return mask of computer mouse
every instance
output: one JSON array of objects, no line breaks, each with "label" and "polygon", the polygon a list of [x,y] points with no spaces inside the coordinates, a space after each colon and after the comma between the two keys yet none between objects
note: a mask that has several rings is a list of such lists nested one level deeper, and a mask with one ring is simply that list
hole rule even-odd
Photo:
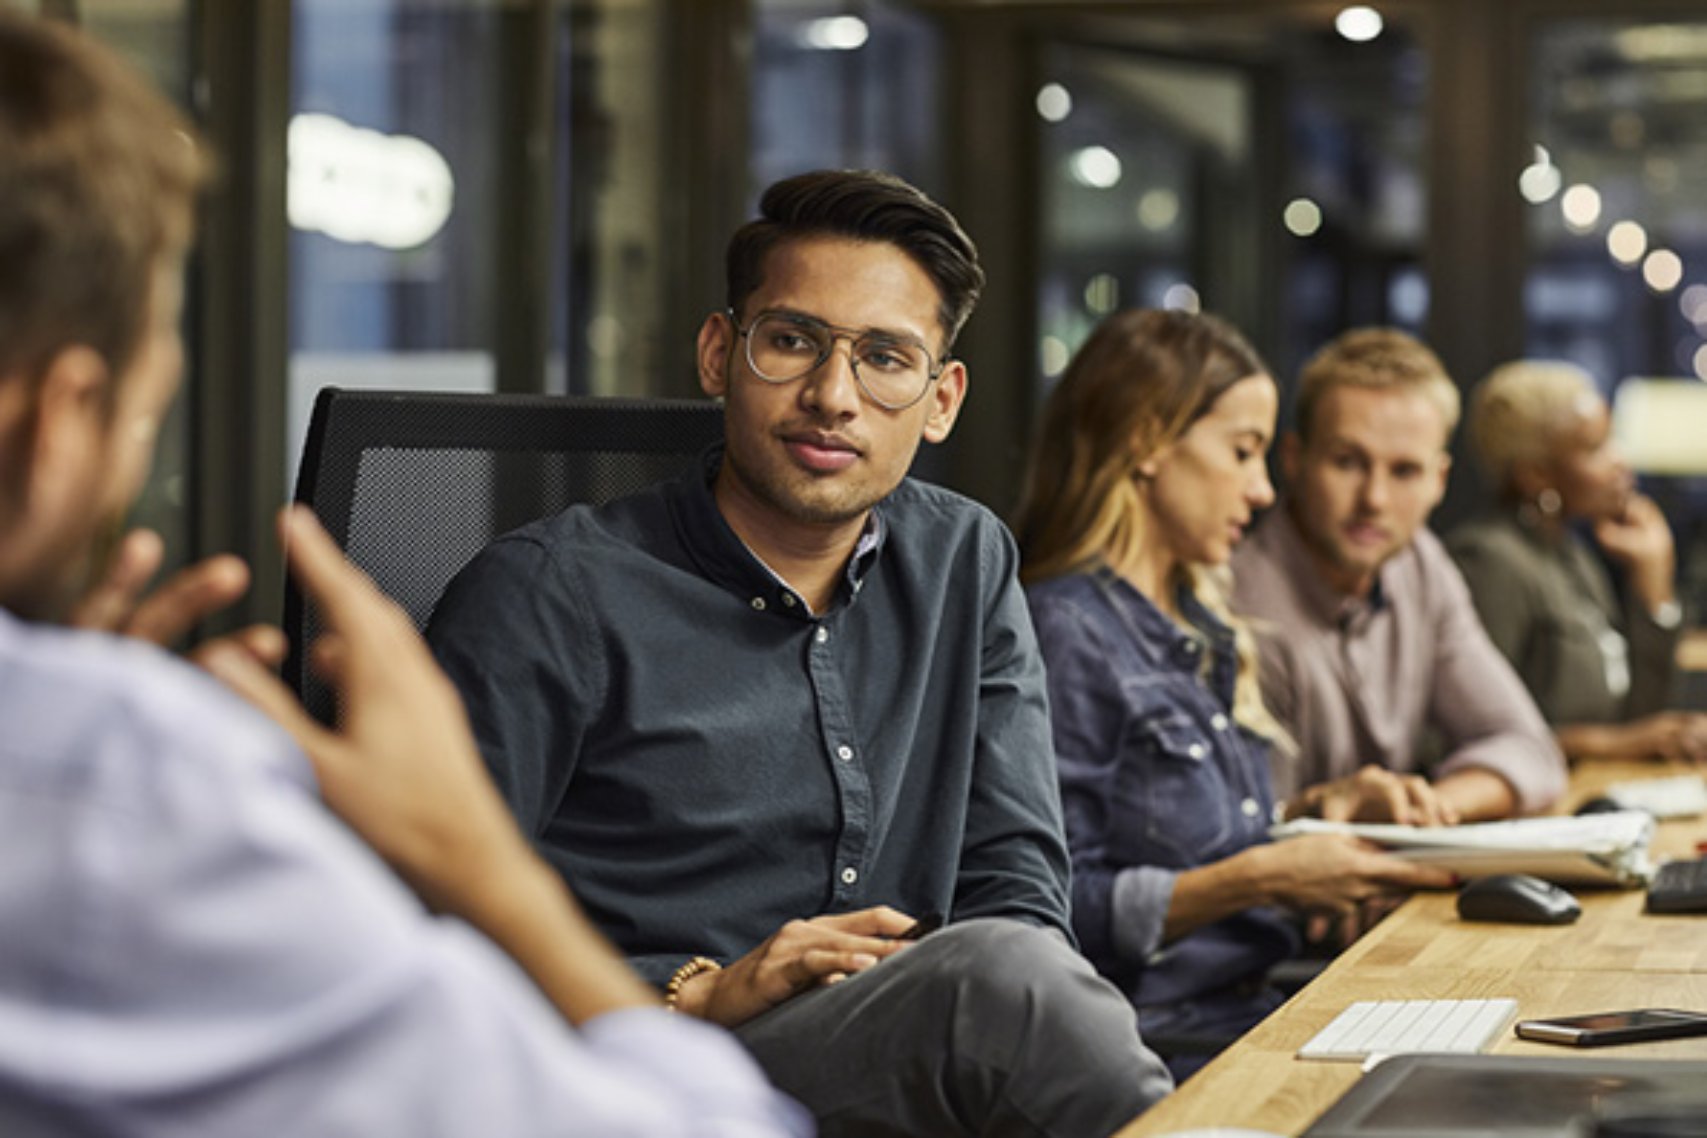
[{"label": "computer mouse", "polygon": [[1563,924],[1575,921],[1581,914],[1580,904],[1570,892],[1538,877],[1520,874],[1504,874],[1481,878],[1471,882],[1460,891],[1457,901],[1458,913],[1463,920],[1522,923]]},{"label": "computer mouse", "polygon": [[1611,797],[1602,795],[1589,798],[1576,808],[1574,814],[1579,816],[1615,812],[1627,809]]}]

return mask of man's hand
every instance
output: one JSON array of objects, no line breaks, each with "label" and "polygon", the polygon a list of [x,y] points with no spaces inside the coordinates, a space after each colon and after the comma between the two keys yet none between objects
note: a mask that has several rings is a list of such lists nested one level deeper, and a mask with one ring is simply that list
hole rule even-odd
[{"label": "man's hand", "polygon": [[1457,812],[1424,777],[1412,774],[1399,774],[1370,763],[1344,778],[1309,788],[1288,805],[1288,816],[1313,815],[1329,821],[1386,822],[1424,826],[1451,825],[1458,821]]},{"label": "man's hand", "polygon": [[239,558],[220,554],[179,570],[155,591],[145,596],[143,590],[159,570],[164,554],[163,542],[154,532],[140,529],[125,534],[105,576],[74,607],[68,622],[77,627],[106,630],[143,639],[168,647],[180,640],[197,622],[237,601],[249,587],[249,571]]},{"label": "man's hand", "polygon": [[1698,763],[1707,763],[1707,714],[1682,711],[1667,711],[1644,717],[1624,725],[1620,751],[1626,756]]},{"label": "man's hand", "polygon": [[289,690],[264,667],[276,658],[278,642],[255,630],[205,646],[195,657],[292,734],[314,765],[325,802],[435,906],[460,914],[478,904],[494,870],[532,862],[531,854],[480,761],[458,694],[436,665],[407,616],[345,559],[307,510],[292,507],[281,514],[281,537],[303,588],[320,607],[330,632],[312,647],[311,662],[342,695],[342,719],[334,732],[310,718]]},{"label": "man's hand", "polygon": [[1594,526],[1594,537],[1608,555],[1625,569],[1637,597],[1650,612],[1674,598],[1675,551],[1671,531],[1662,511],[1649,497],[1633,493],[1620,516],[1598,520]]},{"label": "man's hand", "polygon": [[756,948],[721,971],[702,973],[683,984],[677,999],[678,1010],[731,1028],[809,989],[844,979],[907,947],[911,942],[896,939],[913,925],[913,918],[885,906],[855,912],[791,921]]},{"label": "man's hand", "polygon": [[433,660],[407,615],[348,562],[308,511],[295,506],[280,516],[281,537],[304,592],[318,604],[329,631],[311,648],[311,662],[341,694],[341,722],[330,731],[311,718],[269,668],[283,654],[284,638],[276,629],[254,629],[205,645],[196,658],[293,735],[314,766],[325,803],[437,908],[464,918],[510,954],[569,1021],[578,1024],[620,1008],[655,1005],[658,1001],[581,912],[560,877],[529,848],[482,765],[457,692]]}]

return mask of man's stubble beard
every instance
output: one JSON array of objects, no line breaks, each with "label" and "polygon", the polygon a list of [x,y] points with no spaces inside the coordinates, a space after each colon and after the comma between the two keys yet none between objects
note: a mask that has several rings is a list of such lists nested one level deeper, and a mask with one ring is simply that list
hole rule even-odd
[{"label": "man's stubble beard", "polygon": [[[839,525],[862,518],[876,504],[893,491],[893,487],[876,496],[863,495],[857,502],[835,501],[821,505],[815,504],[807,494],[791,494],[787,483],[792,471],[785,467],[775,472],[775,477],[758,477],[742,462],[726,451],[724,461],[730,463],[736,475],[752,495],[792,521],[814,525]],[[800,486],[811,488],[816,482],[808,475],[800,474]]]},{"label": "man's stubble beard", "polygon": [[66,558],[46,567],[39,580],[10,606],[17,615],[27,620],[55,624],[69,624],[78,604],[110,571],[127,528],[127,518],[122,514],[115,514],[97,523],[80,548]]}]

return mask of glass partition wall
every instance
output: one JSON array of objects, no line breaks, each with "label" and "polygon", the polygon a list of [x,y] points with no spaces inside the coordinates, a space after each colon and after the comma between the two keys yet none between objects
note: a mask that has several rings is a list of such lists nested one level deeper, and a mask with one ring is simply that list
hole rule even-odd
[{"label": "glass partition wall", "polygon": [[290,359],[287,463],[293,463],[315,392],[323,386],[611,394],[648,392],[660,371],[661,218],[662,4],[654,2],[508,3],[492,0],[294,0],[287,196],[290,222]]},{"label": "glass partition wall", "polygon": [[1529,126],[1535,145],[1517,186],[1528,205],[1529,262],[1525,293],[1528,354],[1576,361],[1596,376],[1609,394],[1625,376],[1707,375],[1707,167],[1707,21],[1681,24],[1599,19],[1558,21],[1538,28],[1533,37]]},{"label": "glass partition wall", "polygon": [[1529,255],[1525,285],[1526,355],[1573,361],[1587,370],[1613,405],[1616,438],[1678,531],[1686,594],[1699,613],[1707,603],[1707,138],[1707,19],[1669,15],[1555,19],[1534,26],[1529,44],[1531,161],[1520,174],[1519,189],[1526,202]]},{"label": "glass partition wall", "polygon": [[[267,518],[288,492],[304,410],[320,382],[616,394],[694,394],[693,329],[721,300],[723,242],[771,179],[812,166],[883,166],[919,183],[956,211],[984,249],[991,282],[957,349],[973,375],[967,414],[925,472],[1004,511],[1011,505],[1038,398],[1094,321],[1118,304],[1192,304],[1223,313],[1249,333],[1286,383],[1316,345],[1345,326],[1384,321],[1423,332],[1463,384],[1523,352],[1579,359],[1613,395],[1627,377],[1689,379],[1706,360],[1707,162],[1700,153],[1704,16],[1683,0],[1406,0],[1344,22],[1343,7],[1298,0],[1046,0],[44,0],[0,2],[81,21],[140,62],[202,119],[226,163],[191,280],[191,381],[141,513],[168,534],[175,561],[225,548],[250,556],[264,576],[246,620],[276,611],[276,561]],[[1685,529],[1700,481],[1671,474],[1668,503]],[[1461,462],[1451,495],[1474,503],[1474,464]],[[1641,253],[1609,243],[1626,220],[1642,227]]]},{"label": "glass partition wall", "polygon": [[1134,20],[1117,32],[1104,23],[1104,42],[1064,41],[1046,45],[1035,107],[1042,135],[1038,367],[1046,386],[1100,317],[1120,306],[1210,309],[1232,320],[1256,341],[1283,380],[1315,346],[1350,324],[1386,323],[1421,331],[1427,317],[1428,289],[1422,256],[1427,198],[1425,139],[1426,64],[1413,36],[1389,23],[1375,40],[1353,41],[1314,21],[1283,12],[1235,17]]}]

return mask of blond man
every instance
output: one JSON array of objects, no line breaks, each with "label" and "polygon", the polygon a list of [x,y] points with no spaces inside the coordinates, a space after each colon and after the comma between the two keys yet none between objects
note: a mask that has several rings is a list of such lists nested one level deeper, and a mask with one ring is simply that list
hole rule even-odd
[{"label": "blond man", "polygon": [[1411,336],[1395,329],[1369,328],[1343,333],[1308,361],[1300,377],[1295,430],[1283,439],[1280,454],[1288,495],[1235,555],[1235,608],[1257,621],[1262,637],[1264,695],[1297,744],[1275,772],[1279,794],[1346,775],[1369,763],[1402,772],[1422,772],[1436,747],[1441,757],[1427,772],[1450,816],[1469,821],[1541,811],[1564,789],[1565,762],[1527,691],[1482,628],[1462,578],[1425,522],[1443,495],[1450,469],[1449,440],[1459,418],[1459,391],[1434,353]]}]

